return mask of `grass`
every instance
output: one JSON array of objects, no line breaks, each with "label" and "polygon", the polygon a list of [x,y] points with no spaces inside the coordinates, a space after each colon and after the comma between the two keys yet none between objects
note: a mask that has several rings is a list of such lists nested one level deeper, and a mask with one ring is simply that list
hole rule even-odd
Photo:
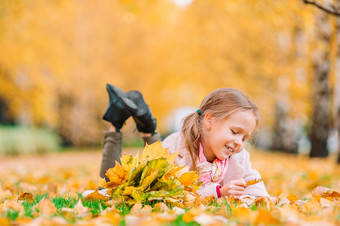
[{"label": "grass", "polygon": [[[101,154],[94,152],[64,153],[31,157],[32,162],[27,161],[26,157],[8,158],[0,163],[0,225],[16,224],[22,221],[29,222],[41,217],[53,224],[62,218],[69,224],[77,224],[77,222],[88,222],[89,226],[101,222],[112,222],[116,225],[122,225],[131,224],[133,218],[127,216],[139,217],[140,223],[150,223],[150,219],[155,222],[162,215],[162,210],[155,209],[155,203],[151,201],[143,203],[152,207],[151,212],[145,213],[131,212],[132,205],[123,203],[114,205],[114,209],[111,215],[102,212],[106,209],[112,209],[103,201],[82,201],[81,193],[86,190],[91,189],[98,176],[98,169],[100,165]],[[335,205],[333,212],[322,206],[319,202],[315,204],[311,192],[317,185],[329,187],[332,191],[340,191],[339,182],[340,169],[332,159],[310,159],[299,156],[285,156],[277,154],[254,152],[252,156],[254,168],[259,170],[270,194],[284,198],[291,194],[297,195],[298,199],[304,201],[306,208],[302,208],[294,204],[270,206],[259,203],[250,205],[248,210],[243,209],[239,202],[231,200],[209,200],[209,204],[205,202],[206,212],[209,216],[221,215],[232,224],[248,225],[266,223],[263,214],[269,218],[271,217],[284,224],[288,222],[287,210],[294,212],[299,223],[314,220],[323,221],[338,225],[340,221],[339,201],[331,203]],[[21,192],[33,193],[34,202],[23,201],[21,211],[14,207],[10,211],[4,204],[5,200],[16,201]],[[164,221],[171,225],[199,225],[194,222],[188,222],[191,213],[190,209],[182,206],[181,208],[189,214],[177,216],[173,214],[171,219]],[[54,205],[57,211],[46,217],[34,207],[41,199],[49,199]],[[73,209],[79,201],[89,209],[85,214],[77,213],[76,208],[72,213],[61,209],[66,208]],[[74,194],[68,197],[66,192]],[[194,209],[200,206],[193,204]],[[175,206],[166,205],[171,209]],[[39,158],[39,162],[32,158]],[[50,185],[54,190],[48,189]],[[195,209],[192,213],[197,213]]]},{"label": "grass", "polygon": [[72,199],[66,199],[62,197],[56,197],[51,200],[57,209],[58,210],[59,210],[65,207],[69,208],[73,208],[76,204],[78,201],[78,199],[70,198]]},{"label": "grass", "polygon": [[6,218],[10,219],[12,221],[17,219],[19,215],[19,211],[8,210],[6,216]]},{"label": "grass", "polygon": [[[60,210],[64,208],[73,208],[79,202],[80,198],[77,199],[73,198],[68,199],[63,197],[55,197],[49,200],[53,203],[57,210],[55,215],[58,216],[58,215],[62,217],[70,223],[74,223],[79,217],[77,219],[73,216],[72,216]],[[39,212],[39,209],[33,210],[34,206],[38,203],[43,199],[48,199],[48,194],[43,194],[41,195],[36,195],[33,202],[25,201],[22,202],[22,205],[25,211],[25,217],[34,218],[33,213],[34,211]],[[107,208],[104,202],[105,201],[97,200],[88,201],[82,200],[83,206],[90,208],[93,215],[97,215]],[[5,215],[1,216],[0,217],[5,217],[11,221],[15,221],[19,216],[19,211],[8,210]],[[128,205],[122,204],[120,208],[122,215],[126,215],[130,213],[131,206],[126,206]],[[116,208],[119,210],[119,207]]]},{"label": "grass", "polygon": [[197,224],[199,223],[193,221],[191,222],[184,222],[183,219],[183,215],[179,215],[171,224],[167,224],[167,225],[182,226],[198,226],[201,224]]},{"label": "grass", "polygon": [[82,203],[84,204],[82,205],[91,209],[91,213],[95,215],[100,213],[107,208],[107,207],[104,202],[104,201],[99,200],[95,200],[87,201],[83,200]]},{"label": "grass", "polygon": [[131,205],[128,205],[124,203],[122,204],[117,204],[115,205],[115,209],[123,216],[124,216],[130,213],[130,211],[132,207]]},{"label": "grass", "polygon": [[30,127],[22,126],[0,126],[0,155],[14,155],[27,154],[38,153],[38,154],[50,152],[58,150],[60,147],[59,145],[60,141],[59,137],[53,132],[49,130],[41,128]]}]

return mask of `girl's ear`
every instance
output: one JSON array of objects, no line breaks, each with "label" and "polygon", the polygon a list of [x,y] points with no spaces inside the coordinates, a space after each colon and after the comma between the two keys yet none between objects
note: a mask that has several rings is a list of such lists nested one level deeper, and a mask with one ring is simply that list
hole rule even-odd
[{"label": "girl's ear", "polygon": [[203,124],[206,129],[206,130],[210,131],[212,127],[214,120],[214,116],[212,114],[208,113],[204,115]]}]

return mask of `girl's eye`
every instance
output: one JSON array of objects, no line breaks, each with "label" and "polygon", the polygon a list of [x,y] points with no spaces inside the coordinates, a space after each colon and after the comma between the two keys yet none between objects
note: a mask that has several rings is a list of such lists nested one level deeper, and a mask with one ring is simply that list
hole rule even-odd
[{"label": "girl's eye", "polygon": [[237,135],[236,134],[238,133],[234,131],[232,130],[231,130],[233,134]]}]

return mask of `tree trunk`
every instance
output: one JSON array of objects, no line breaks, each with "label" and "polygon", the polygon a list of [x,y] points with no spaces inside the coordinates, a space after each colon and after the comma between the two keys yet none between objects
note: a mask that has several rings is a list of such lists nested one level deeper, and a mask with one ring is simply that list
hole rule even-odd
[{"label": "tree trunk", "polygon": [[338,120],[337,123],[338,137],[339,144],[338,147],[338,154],[337,163],[340,164],[340,106],[338,106],[338,113],[337,111],[338,115],[337,113],[338,117],[337,116]]},{"label": "tree trunk", "polygon": [[338,143],[339,141],[338,150],[338,154],[337,163],[340,164],[340,17],[337,17],[336,22],[336,33],[337,31],[336,39],[337,51],[336,68],[335,75],[334,94],[334,108],[336,112],[335,115],[334,119],[338,133]]},{"label": "tree trunk", "polygon": [[71,118],[72,113],[72,109],[75,103],[74,102],[74,98],[73,100],[72,96],[66,95],[59,93],[58,96],[58,113],[59,117],[57,125],[58,125],[57,130],[57,132],[61,139],[61,144],[66,147],[75,145],[74,144],[74,143],[72,135],[72,116]]},{"label": "tree trunk", "polygon": [[310,135],[311,143],[312,147],[311,148],[310,157],[328,157],[327,141],[330,127],[329,123],[330,105],[329,107],[330,97],[329,75],[330,73],[330,41],[331,27],[328,21],[328,15],[321,13],[320,18],[317,19],[318,36],[318,40],[319,44],[316,50],[313,61],[314,61],[313,65],[314,81],[313,113],[312,120],[312,130]]}]

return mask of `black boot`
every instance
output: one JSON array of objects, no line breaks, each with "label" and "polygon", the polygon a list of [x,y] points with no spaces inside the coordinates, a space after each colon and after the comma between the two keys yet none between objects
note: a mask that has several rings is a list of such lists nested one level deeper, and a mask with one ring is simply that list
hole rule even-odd
[{"label": "black boot", "polygon": [[106,84],[106,88],[109,95],[109,104],[107,109],[103,117],[103,119],[109,122],[119,131],[121,127],[122,127],[124,123],[131,115],[136,113],[137,111],[137,107],[135,103],[129,99],[127,97],[127,93],[117,87],[114,86],[110,84]]},{"label": "black boot", "polygon": [[147,104],[145,102],[142,95],[139,91],[130,91],[128,92],[127,93],[127,97],[137,106],[137,110],[133,115],[134,120],[135,120],[138,131],[144,133],[149,133],[153,134],[155,133],[156,125],[156,120],[152,114],[151,110]]}]

